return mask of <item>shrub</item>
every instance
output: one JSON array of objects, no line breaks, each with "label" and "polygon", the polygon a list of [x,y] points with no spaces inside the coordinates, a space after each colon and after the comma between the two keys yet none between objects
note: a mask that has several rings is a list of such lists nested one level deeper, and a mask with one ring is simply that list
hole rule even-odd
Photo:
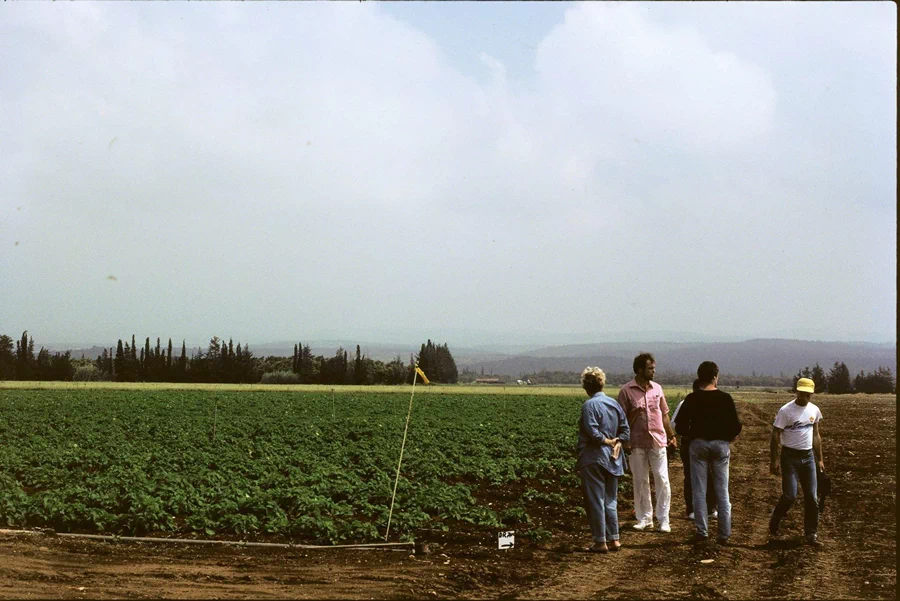
[{"label": "shrub", "polygon": [[284,370],[286,371],[276,371],[263,374],[261,381],[262,384],[301,384],[299,375],[293,372]]},{"label": "shrub", "polygon": [[73,374],[73,381],[100,381],[108,379],[106,376],[105,372],[100,371],[95,365],[90,364],[88,365],[82,365],[75,370]]}]

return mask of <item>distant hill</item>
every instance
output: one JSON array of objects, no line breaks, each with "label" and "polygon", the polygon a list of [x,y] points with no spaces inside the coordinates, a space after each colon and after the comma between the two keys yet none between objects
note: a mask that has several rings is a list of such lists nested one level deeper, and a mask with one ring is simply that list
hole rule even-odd
[{"label": "distant hill", "polygon": [[715,361],[723,373],[735,375],[792,375],[805,366],[812,366],[817,363],[827,371],[838,361],[844,361],[853,376],[861,370],[871,371],[880,366],[890,367],[896,374],[896,345],[888,344],[832,342],[771,339],[756,339],[739,342],[697,343],[645,342],[583,344],[541,348],[492,360],[457,362],[460,370],[466,368],[480,373],[482,367],[485,373],[516,375],[544,370],[557,371],[580,371],[589,365],[596,365],[611,373],[631,373],[633,357],[642,351],[652,352],[657,359],[658,371],[693,373],[703,360]]},{"label": "distant hill", "polygon": [[[358,343],[362,354],[372,359],[387,362],[393,360],[398,354],[404,363],[408,363],[410,354],[417,354],[420,349],[420,344],[382,344],[358,341],[340,340],[304,340],[299,342],[309,346],[312,354],[326,357],[333,356],[339,348],[343,348],[351,356],[355,355],[356,346]],[[254,345],[250,344],[250,349],[256,357],[269,356],[292,356],[295,342],[276,342]]]},{"label": "distant hill", "polygon": [[[82,348],[74,348],[69,345],[61,344],[52,344],[47,347],[49,352],[54,353],[58,352],[63,353],[69,350],[73,359],[79,359],[83,356],[88,359],[95,359],[102,354],[104,347],[95,345]],[[115,344],[110,347],[106,347],[107,352],[111,348],[115,353]],[[36,348],[39,349],[41,345],[36,344]]]}]

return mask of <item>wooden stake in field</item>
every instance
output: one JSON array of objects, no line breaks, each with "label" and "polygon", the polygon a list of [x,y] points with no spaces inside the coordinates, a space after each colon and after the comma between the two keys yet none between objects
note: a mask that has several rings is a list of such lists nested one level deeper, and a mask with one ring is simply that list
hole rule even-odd
[{"label": "wooden stake in field", "polygon": [[427,378],[418,365],[415,365],[412,390],[404,432],[401,447],[400,456],[396,473],[389,514],[385,537],[386,542],[388,539],[393,507],[397,488],[405,445],[412,408],[417,376],[421,375],[424,383],[428,384],[429,382]]}]

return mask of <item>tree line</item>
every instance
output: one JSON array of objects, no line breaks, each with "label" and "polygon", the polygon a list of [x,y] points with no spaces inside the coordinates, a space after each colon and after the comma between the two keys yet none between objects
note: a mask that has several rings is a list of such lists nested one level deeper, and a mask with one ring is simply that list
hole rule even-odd
[{"label": "tree line", "polygon": [[[721,373],[719,377],[719,385],[731,387],[751,386],[756,387],[787,387],[792,385],[791,376],[781,374],[777,376],[756,374],[746,375],[737,375]],[[524,374],[518,379],[529,380],[534,384],[565,384],[576,385],[580,384],[580,372],[553,370],[543,370]],[[673,386],[690,386],[696,378],[696,373],[686,372],[662,371],[657,373],[655,380],[662,384]],[[612,386],[621,386],[635,378],[633,373],[618,373],[608,372],[607,377],[607,385]],[[475,373],[466,369],[463,373],[463,380],[469,378],[474,379]]]},{"label": "tree line", "polygon": [[[752,386],[789,387],[794,388],[798,379],[802,377],[812,379],[817,393],[827,392],[831,394],[872,393],[895,393],[895,379],[890,367],[879,367],[869,374],[863,369],[855,377],[851,378],[850,371],[844,362],[835,362],[834,366],[827,372],[819,365],[801,368],[795,376],[744,375],[720,374],[719,385],[731,387]],[[569,371],[555,371],[543,370],[536,372],[522,375],[520,379],[529,380],[534,384],[562,384],[579,385],[581,373]],[[662,384],[682,386],[690,386],[697,375],[686,372],[660,372],[655,379]],[[626,373],[607,373],[607,383],[612,386],[620,386],[631,380],[635,375]],[[476,372],[466,369],[462,374],[464,380],[473,380]]]},{"label": "tree line", "polygon": [[793,378],[794,387],[800,377],[812,379],[815,384],[815,393],[826,392],[831,394],[870,393],[895,393],[895,381],[893,373],[889,367],[878,367],[872,373],[867,373],[863,369],[851,380],[850,371],[844,362],[836,362],[827,374],[818,363],[811,368],[807,366],[801,369]]},{"label": "tree line", "polygon": [[456,383],[458,377],[455,363],[447,345],[435,345],[430,339],[422,345],[419,355],[410,355],[409,364],[405,364],[400,356],[387,363],[364,356],[357,344],[355,358],[351,361],[346,350],[339,348],[333,356],[313,355],[308,345],[295,344],[293,357],[255,357],[248,345],[213,337],[206,348],[193,349],[189,358],[184,339],[178,356],[174,355],[172,339],[164,347],[159,337],[153,346],[148,336],[140,347],[133,334],[130,341],[119,339],[115,348],[104,349],[95,359],[72,359],[70,351],[52,354],[42,347],[35,355],[34,341],[25,330],[20,339],[15,341],[7,335],[0,335],[0,380],[32,380],[154,382],[241,383],[376,384],[395,384],[412,383],[416,361],[432,382]]},{"label": "tree line", "polygon": [[13,351],[13,339],[7,335],[0,335],[0,380],[71,380],[74,372],[71,356],[70,352],[50,354],[48,350],[42,347],[36,355],[33,338],[28,337],[26,330],[21,338],[15,341],[15,351]]}]

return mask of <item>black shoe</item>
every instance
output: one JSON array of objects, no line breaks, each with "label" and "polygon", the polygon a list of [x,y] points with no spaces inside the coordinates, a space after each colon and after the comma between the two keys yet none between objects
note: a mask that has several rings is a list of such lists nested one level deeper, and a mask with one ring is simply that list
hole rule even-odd
[{"label": "black shoe", "polygon": [[805,544],[810,546],[817,547],[822,547],[824,542],[819,541],[816,534],[810,534],[805,537]]},{"label": "black shoe", "polygon": [[727,538],[720,538],[718,539],[717,540],[717,544],[720,546],[729,546],[729,539]]}]

